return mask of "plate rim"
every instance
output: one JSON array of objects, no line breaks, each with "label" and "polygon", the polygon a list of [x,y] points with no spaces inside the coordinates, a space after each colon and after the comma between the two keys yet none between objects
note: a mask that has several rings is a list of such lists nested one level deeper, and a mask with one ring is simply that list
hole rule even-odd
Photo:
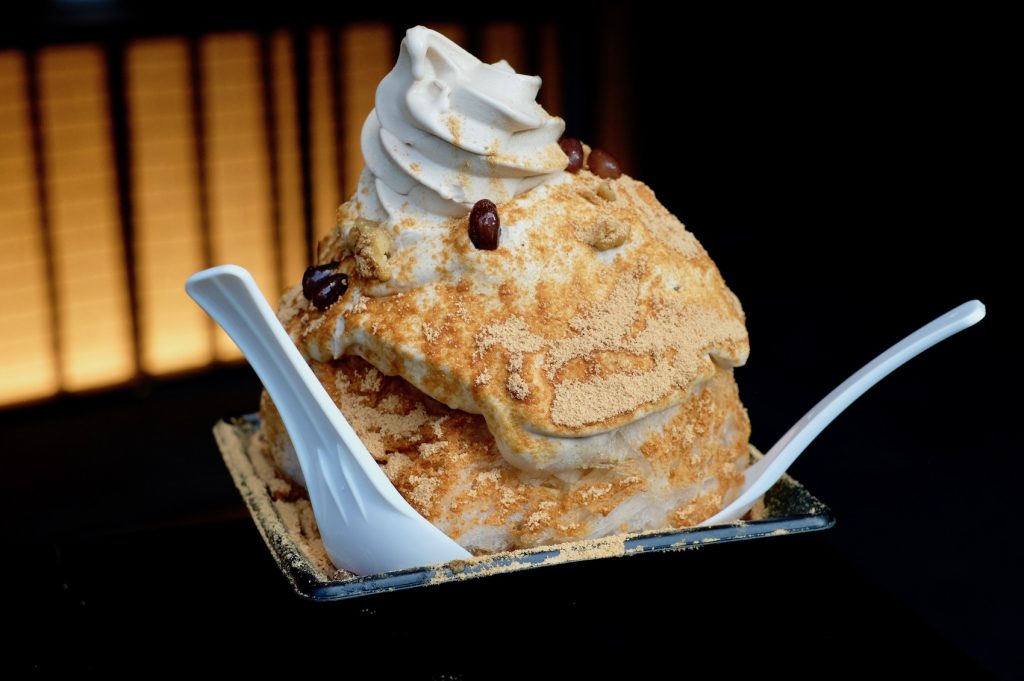
[{"label": "plate rim", "polygon": [[[249,441],[259,424],[258,414],[251,413],[220,420],[212,429],[222,457],[260,534],[278,566],[298,596],[311,601],[335,601],[438,584],[478,579],[495,574],[509,574],[556,564],[581,563],[608,557],[622,558],[655,553],[691,550],[721,543],[729,543],[827,530],[837,522],[831,509],[790,476],[784,475],[765,495],[790,494],[801,498],[811,511],[749,521],[737,521],[716,526],[653,530],[610,537],[499,553],[477,559],[417,567],[342,580],[329,579],[314,566],[287,533],[275,531],[271,519],[284,526],[266,484],[255,472],[249,452]],[[239,447],[249,469],[243,469],[228,450]],[[573,550],[584,546],[606,548],[595,552]],[[761,456],[759,451],[751,445],[752,456]],[[268,509],[273,509],[274,519],[268,517]],[[243,437],[243,429],[250,431]]]}]

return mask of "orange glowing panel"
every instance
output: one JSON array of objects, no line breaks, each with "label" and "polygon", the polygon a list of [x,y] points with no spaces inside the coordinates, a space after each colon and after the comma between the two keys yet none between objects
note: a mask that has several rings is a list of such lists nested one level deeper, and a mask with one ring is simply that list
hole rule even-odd
[{"label": "orange glowing panel", "polygon": [[343,76],[345,111],[344,115],[343,138],[346,142],[345,149],[345,185],[342,199],[346,199],[354,193],[363,164],[359,140],[364,121],[373,108],[377,85],[391,69],[397,57],[397,51],[393,45],[392,32],[388,24],[353,24],[342,31],[341,67]]},{"label": "orange glowing panel", "polygon": [[212,360],[211,327],[204,313],[183,293],[183,283],[190,274],[204,267],[198,192],[187,43],[182,38],[136,41],[126,51],[128,109],[131,135],[133,197],[142,367],[145,372],[157,374],[203,366]]},{"label": "orange glowing panel", "polygon": [[302,197],[298,116],[296,104],[297,96],[294,74],[293,40],[291,34],[285,31],[278,31],[272,36],[271,51],[271,74],[275,119],[277,159],[277,178],[279,190],[279,215],[281,235],[281,250],[282,280],[285,285],[299,281],[307,264]]},{"label": "orange glowing panel", "polygon": [[26,93],[25,59],[19,52],[0,52],[0,330],[0,405],[49,396],[58,390],[57,359],[54,355],[40,217],[37,208],[37,194]]},{"label": "orange glowing panel", "polygon": [[38,72],[49,213],[54,246],[59,328],[62,351],[61,364],[64,387],[70,390],[86,389],[127,380],[135,374],[126,273],[117,200],[104,59],[100,48],[90,45],[43,48],[39,53]]},{"label": "orange glowing panel", "polygon": [[334,112],[336,94],[333,90],[331,74],[331,60],[329,36],[326,29],[318,28],[310,31],[309,40],[310,115],[313,219],[314,244],[336,225],[336,212],[342,198],[338,174]]},{"label": "orange glowing panel", "polygon": [[[213,263],[234,263],[249,269],[265,296],[275,305],[280,293],[277,289],[274,262],[269,163],[262,94],[258,38],[250,34],[219,34],[204,38],[201,47],[201,58],[207,162],[206,171],[209,201]],[[216,344],[217,357],[221,359],[238,358],[240,354],[233,342],[218,329]]]}]

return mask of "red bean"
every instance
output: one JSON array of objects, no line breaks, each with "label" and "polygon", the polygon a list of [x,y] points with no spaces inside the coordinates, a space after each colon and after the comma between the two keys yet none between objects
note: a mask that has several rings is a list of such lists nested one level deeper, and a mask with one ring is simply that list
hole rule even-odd
[{"label": "red bean", "polygon": [[322,286],[324,281],[331,275],[337,271],[339,265],[339,261],[333,261],[328,263],[309,267],[306,269],[302,278],[302,287],[303,293],[307,300],[311,300],[318,289]]},{"label": "red bean", "polygon": [[469,237],[474,246],[480,250],[494,250],[498,248],[500,237],[500,221],[496,206],[491,200],[481,199],[475,203],[471,211],[469,219]]},{"label": "red bean", "polygon": [[588,167],[591,172],[599,177],[606,179],[616,179],[620,177],[622,172],[618,162],[612,155],[605,151],[600,149],[593,149],[588,158]]},{"label": "red bean", "polygon": [[584,153],[583,146],[580,140],[575,138],[563,138],[558,142],[561,148],[568,158],[568,163],[565,169],[567,172],[576,173],[582,168],[583,164]]},{"label": "red bean", "polygon": [[328,276],[324,279],[322,284],[314,294],[310,301],[318,310],[324,311],[333,304],[344,294],[348,287],[348,278],[346,274],[342,273],[337,273]]}]

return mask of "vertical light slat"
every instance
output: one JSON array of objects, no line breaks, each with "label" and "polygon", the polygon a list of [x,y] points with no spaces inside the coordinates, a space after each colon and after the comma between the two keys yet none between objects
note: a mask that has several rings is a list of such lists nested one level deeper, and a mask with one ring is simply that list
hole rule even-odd
[{"label": "vertical light slat", "polygon": [[521,26],[517,24],[503,22],[487,24],[483,28],[481,34],[481,54],[476,56],[487,63],[494,63],[501,60],[507,61],[517,73],[530,75],[526,69],[527,65],[525,39],[525,32]]},{"label": "vertical light slat", "polygon": [[335,226],[337,208],[341,201],[337,164],[335,125],[333,111],[335,94],[332,90],[329,35],[326,29],[316,28],[311,31],[309,37],[311,161],[313,208],[313,235],[315,243]]},{"label": "vertical light slat", "polygon": [[[599,104],[596,108],[597,144],[604,147],[616,157],[625,173],[633,172],[633,164],[630,107],[618,105],[629,98],[627,86],[630,81],[628,60],[629,50],[604,49],[597,55],[601,78],[601,86],[598,90]],[[618,28],[626,21],[625,10],[611,6],[602,7],[599,31],[603,34],[599,44],[612,45],[623,39]]]},{"label": "vertical light slat", "polygon": [[279,198],[280,206],[282,279],[286,285],[297,283],[307,265],[304,238],[298,118],[296,102],[297,93],[294,75],[294,49],[292,35],[286,31],[276,31],[272,37],[271,53],[272,67],[272,91],[276,109]]},{"label": "vertical light slat", "polygon": [[[261,93],[258,37],[253,34],[216,34],[203,39],[201,50],[202,85],[203,93],[212,253],[215,263],[234,263],[249,269],[267,299],[276,302],[279,294],[274,284],[273,229],[270,201],[269,168]],[[216,347],[218,359],[240,358],[240,352],[228,336],[218,329]]]},{"label": "vertical light slat", "polygon": [[563,90],[561,66],[560,44],[557,25],[545,24],[540,29],[538,42],[540,75],[542,79],[542,85],[539,93],[538,100],[548,113],[559,116],[563,114],[562,94]]},{"label": "vertical light slat", "polygon": [[17,52],[0,52],[0,405],[45,397],[58,391],[57,360],[52,351],[53,344],[41,232],[42,227],[36,201],[37,189],[31,145],[31,134],[26,89],[25,57]]},{"label": "vertical light slat", "polygon": [[116,184],[109,125],[109,112],[103,55],[97,46],[85,45],[42,49],[38,60],[41,112],[55,262],[59,327],[63,351],[60,364],[67,390],[86,389],[128,380],[135,374],[122,243],[116,196]]},{"label": "vertical light slat", "polygon": [[397,57],[397,51],[393,45],[391,28],[386,24],[361,23],[348,26],[342,32],[341,68],[343,73],[344,101],[345,106],[343,133],[346,143],[345,164],[345,186],[342,201],[354,194],[363,163],[359,140],[363,124],[367,116],[374,107],[374,100],[377,86],[391,69]]},{"label": "vertical light slat", "polygon": [[204,267],[194,140],[195,129],[192,117],[187,42],[180,38],[138,41],[129,46],[126,53],[128,101],[131,136],[135,248],[143,370],[155,374],[198,367],[212,361],[208,319],[183,292],[183,282],[192,273]]}]

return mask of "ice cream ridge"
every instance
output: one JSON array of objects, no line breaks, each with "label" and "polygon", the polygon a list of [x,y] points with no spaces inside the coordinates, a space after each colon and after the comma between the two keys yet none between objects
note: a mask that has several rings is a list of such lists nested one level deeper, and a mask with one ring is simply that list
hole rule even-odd
[{"label": "ice cream ridge", "polygon": [[[479,553],[629,532],[692,525],[716,512],[735,495],[748,459],[749,422],[733,379],[733,368],[745,362],[749,349],[741,306],[698,241],[657,199],[650,188],[622,173],[611,155],[562,136],[565,124],[535,102],[541,78],[517,74],[506,62],[485,64],[443,36],[421,26],[407,31],[395,68],[381,81],[360,138],[365,164],[355,195],[338,209],[336,227],[317,247],[317,263],[282,299],[278,316],[322,383],[393,483],[419,512],[467,549]],[[281,470],[301,484],[301,472],[277,412],[264,394],[261,433]]]}]

